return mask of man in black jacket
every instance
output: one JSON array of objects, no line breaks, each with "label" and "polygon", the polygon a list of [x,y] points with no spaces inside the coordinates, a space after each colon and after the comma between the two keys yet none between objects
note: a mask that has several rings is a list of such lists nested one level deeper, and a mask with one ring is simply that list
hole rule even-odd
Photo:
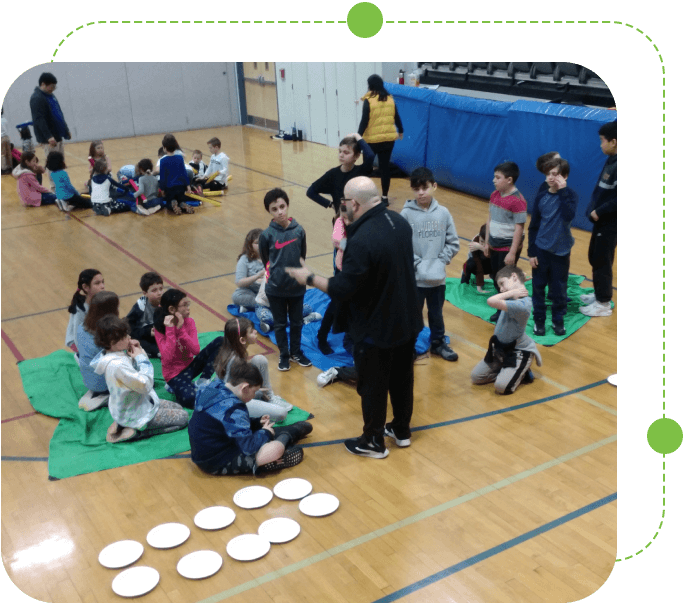
[{"label": "man in black jacket", "polygon": [[71,140],[71,135],[58,101],[53,93],[57,85],[57,79],[52,73],[44,72],[39,76],[39,84],[35,89],[30,99],[30,106],[35,136],[38,143],[44,146],[45,155],[52,151],[64,153],[63,140]]},{"label": "man in black jacket", "polygon": [[[389,453],[384,444],[384,435],[391,436],[399,447],[410,446],[410,423],[413,407],[413,363],[415,340],[423,326],[413,265],[412,230],[407,221],[398,214],[385,208],[372,180],[366,177],[358,177],[349,181],[345,187],[341,210],[351,220],[347,230],[347,243],[341,272],[329,279],[315,275],[306,268],[291,268],[286,271],[300,283],[311,285],[326,292],[340,303],[334,330],[348,332],[354,343],[354,360],[358,373],[357,391],[361,397],[364,427],[362,436],[344,442],[349,453],[374,458],[385,458]],[[388,392],[393,410],[393,421],[386,424]]]}]

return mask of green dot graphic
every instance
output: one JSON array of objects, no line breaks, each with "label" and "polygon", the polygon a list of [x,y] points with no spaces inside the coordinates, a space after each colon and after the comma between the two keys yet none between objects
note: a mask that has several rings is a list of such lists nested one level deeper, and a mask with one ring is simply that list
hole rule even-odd
[{"label": "green dot graphic", "polygon": [[682,443],[683,437],[683,432],[681,426],[674,420],[667,418],[661,418],[652,423],[648,430],[647,435],[648,442],[652,449],[661,454],[667,454],[672,453],[677,450]]},{"label": "green dot graphic", "polygon": [[379,8],[373,4],[368,2],[362,2],[353,6],[350,10],[347,16],[347,24],[351,32],[358,37],[364,38],[368,38],[372,37],[378,33],[382,27],[383,23],[383,17]]}]

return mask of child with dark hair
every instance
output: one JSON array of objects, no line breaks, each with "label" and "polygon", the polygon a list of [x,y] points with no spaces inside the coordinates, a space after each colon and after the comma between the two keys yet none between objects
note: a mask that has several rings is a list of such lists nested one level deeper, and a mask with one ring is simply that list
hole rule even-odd
[{"label": "child with dark hair", "polygon": [[173,288],[166,291],[161,297],[159,308],[155,310],[154,335],[160,352],[163,376],[171,391],[182,406],[192,408],[195,402],[196,386],[192,380],[199,375],[198,385],[209,382],[214,372],[213,362],[224,338],[219,336],[203,349],[200,349],[195,322],[190,316],[190,300],[184,292]]},{"label": "child with dark hair", "polygon": [[[138,177],[137,183],[138,189],[133,195],[137,201],[142,195],[146,201],[138,201],[138,208],[141,214],[152,214],[158,211],[162,206],[162,200],[158,197],[159,189],[159,182],[156,176],[153,175],[153,165],[150,159],[145,158],[139,161],[135,168],[135,172]],[[140,211],[141,206],[146,212]]]},{"label": "child with dark hair", "polygon": [[194,411],[188,427],[192,461],[204,472],[215,475],[257,474],[259,470],[273,471],[294,466],[303,461],[303,449],[292,444],[312,431],[312,425],[307,422],[298,422],[289,426],[277,427],[267,414],[258,419],[250,419],[246,403],[251,400],[262,385],[262,377],[256,366],[239,359],[233,363],[225,383],[221,378],[199,388]]},{"label": "child with dark hair", "polygon": [[25,206],[31,206],[35,207],[43,205],[50,205],[56,203],[56,195],[39,183],[37,176],[42,169],[34,152],[33,151],[22,152],[21,161],[12,172],[12,176],[17,180],[17,190],[21,203]]},{"label": "child with dark hair", "polygon": [[50,176],[55,186],[56,202],[60,210],[67,212],[76,208],[81,209],[88,209],[92,208],[92,204],[90,200],[84,199],[73,186],[67,172],[63,154],[57,151],[53,151],[48,154],[46,162],[46,169],[51,172]]},{"label": "child with dark hair", "polygon": [[92,171],[92,176],[90,184],[91,188],[91,200],[94,211],[97,215],[104,216],[108,216],[114,213],[119,213],[127,211],[131,209],[127,204],[112,198],[112,188],[116,194],[126,194],[125,185],[113,179],[109,173],[107,162],[104,158],[95,160]]},{"label": "child with dark hair", "polygon": [[238,257],[235,275],[235,281],[237,288],[232,296],[232,302],[239,307],[239,311],[242,313],[248,310],[253,310],[256,306],[256,297],[261,283],[265,276],[265,270],[259,254],[259,238],[263,230],[259,228],[250,229],[245,238],[242,250]]},{"label": "child with dark hair", "polygon": [[461,279],[461,283],[469,284],[473,273],[476,278],[476,285],[478,293],[484,293],[484,276],[492,271],[489,258],[484,256],[484,245],[486,237],[486,224],[483,224],[478,233],[471,241],[468,246],[469,250],[468,258],[464,264]]},{"label": "child with dark hair", "polygon": [[600,145],[603,153],[608,156],[593,192],[586,214],[589,219],[594,223],[589,248],[589,261],[592,267],[592,277],[596,293],[582,295],[579,300],[588,305],[580,307],[580,312],[591,317],[612,316],[611,302],[613,294],[613,265],[617,240],[617,120],[601,125],[599,131]]},{"label": "child with dark hair", "polygon": [[[273,316],[276,341],[280,354],[278,369],[287,372],[290,368],[290,358],[303,367],[309,367],[312,363],[303,353],[301,347],[301,334],[303,322],[303,302],[306,286],[299,285],[295,279],[288,275],[285,269],[289,267],[299,267],[306,256],[306,233],[294,218],[288,217],[289,207],[289,198],[286,192],[278,187],[267,192],[264,198],[264,206],[272,219],[267,229],[263,231],[259,239],[259,250],[262,261],[266,267],[267,281],[265,289]],[[289,319],[290,327],[290,342],[289,347],[286,328]]]},{"label": "child with dark hair", "polygon": [[79,401],[79,408],[89,412],[107,404],[109,395],[105,377],[96,373],[90,362],[103,350],[95,344],[94,339],[98,321],[106,315],[119,316],[119,298],[115,293],[107,291],[101,291],[94,295],[82,325],[77,329],[76,344],[79,351],[78,360],[83,381],[88,390],[86,394]]},{"label": "child with dark hair", "polygon": [[99,375],[104,375],[110,395],[108,405],[114,422],[107,431],[107,442],[113,443],[140,439],[163,433],[173,432],[188,426],[188,414],[179,404],[168,401],[160,401],[154,389],[154,370],[149,360],[137,341],[130,338],[128,322],[113,315],[106,315],[97,322],[94,344],[104,349],[92,360],[91,365]]},{"label": "child with dark hair", "polygon": [[140,297],[129,312],[126,318],[131,328],[131,336],[140,342],[141,346],[150,358],[160,358],[160,352],[154,334],[154,318],[156,309],[159,308],[164,287],[162,278],[157,272],[147,272],[141,278],[139,284],[144,295]]},{"label": "child with dark hair", "polygon": [[78,329],[83,323],[91,301],[95,294],[105,289],[104,278],[99,270],[95,269],[84,269],[79,275],[77,285],[77,289],[73,296],[70,304],[68,308],[69,316],[69,322],[67,328],[65,340],[65,345],[68,347],[72,346],[75,342]]},{"label": "child with dark hair", "polygon": [[525,275],[521,269],[512,265],[507,265],[498,271],[496,275],[498,293],[487,300],[488,305],[500,311],[500,316],[488,345],[487,353],[471,372],[472,383],[477,385],[495,382],[495,391],[499,394],[512,394],[521,383],[531,383],[534,378],[530,370],[533,359],[541,366],[541,357],[533,340],[524,332],[532,309],[532,302],[524,285]]},{"label": "child with dark hair", "polygon": [[446,344],[443,311],[446,288],[446,266],[459,251],[460,245],[453,218],[447,208],[440,205],[434,197],[437,185],[432,172],[428,168],[420,167],[411,172],[410,185],[416,197],[415,200],[407,200],[400,214],[411,226],[414,263],[418,293],[418,304],[422,315],[423,305],[427,304],[431,344],[430,353],[449,361],[456,361],[459,355]]},{"label": "child with dark hair", "polygon": [[574,241],[570,228],[576,212],[578,196],[567,184],[570,168],[566,160],[556,157],[542,165],[546,175],[547,190],[540,189],[536,197],[528,230],[528,253],[530,265],[532,269],[534,334],[542,336],[546,333],[546,289],[548,285],[548,296],[552,303],[552,323],[554,334],[565,335],[564,316],[567,311],[567,286],[570,264],[570,254]]},{"label": "child with dark hair", "polygon": [[163,139],[162,144],[166,155],[160,159],[159,184],[166,205],[177,215],[183,213],[194,214],[194,209],[185,203],[187,199],[185,193],[191,193],[190,182],[180,148],[176,139],[172,134],[166,134]]},{"label": "child with dark hair", "polygon": [[[499,291],[495,275],[504,266],[515,266],[517,262],[516,253],[522,244],[524,227],[527,219],[527,205],[522,193],[514,186],[521,172],[514,162],[507,161],[495,166],[493,180],[495,191],[490,195],[489,212],[487,222],[484,255],[490,258],[491,266],[491,274],[495,287]],[[496,322],[500,314],[499,310],[490,317],[491,322]]]}]

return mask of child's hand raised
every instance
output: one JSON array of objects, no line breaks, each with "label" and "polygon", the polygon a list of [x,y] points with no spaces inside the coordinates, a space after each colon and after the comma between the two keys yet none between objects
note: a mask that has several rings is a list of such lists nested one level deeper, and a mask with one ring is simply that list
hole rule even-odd
[{"label": "child's hand raised", "polygon": [[513,289],[513,298],[518,299],[523,298],[529,295],[527,288],[523,285],[521,285]]},{"label": "child's hand raised", "polygon": [[177,328],[180,329],[184,323],[184,319],[181,313],[180,312],[176,312],[175,314],[175,318],[174,323]]},{"label": "child's hand raised", "polygon": [[561,175],[559,173],[558,175],[556,175],[554,181],[555,179],[556,188],[560,190],[566,187],[567,183],[566,179]]},{"label": "child's hand raised", "polygon": [[143,353],[143,350],[138,340],[130,340],[129,344],[128,349],[129,354],[133,357]]}]

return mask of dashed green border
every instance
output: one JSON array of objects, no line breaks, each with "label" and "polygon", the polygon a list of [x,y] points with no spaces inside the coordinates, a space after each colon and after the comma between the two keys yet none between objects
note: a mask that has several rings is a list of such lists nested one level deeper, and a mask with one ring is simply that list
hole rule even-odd
[{"label": "dashed green border", "polygon": [[[657,53],[660,61],[663,77],[663,179],[663,324],[663,416],[665,419],[665,393],[666,375],[665,354],[666,350],[665,337],[665,269],[666,265],[665,254],[665,211],[666,207],[665,188],[665,152],[666,148],[665,127],[665,67],[661,51],[649,36],[636,26],[619,21],[603,20],[544,20],[540,21],[508,20],[454,20],[440,21],[418,20],[400,21],[384,21],[385,25],[408,24],[449,24],[460,25],[483,24],[523,24],[527,25],[546,24],[576,24],[580,25],[605,24],[619,25],[629,28],[645,37]],[[347,24],[347,21],[304,21],[288,20],[276,21],[251,21],[247,20],[223,21],[152,21],[108,21],[104,21],[93,21],[77,27],[68,33],[59,43],[52,56],[52,63],[62,44],[76,32],[93,25],[108,24],[223,24],[230,25],[265,24]],[[634,558],[646,550],[657,537],[663,525],[665,516],[665,455],[663,455],[663,503],[662,518],[658,528],[652,539],[643,548],[632,555],[616,559],[616,563]]]}]

